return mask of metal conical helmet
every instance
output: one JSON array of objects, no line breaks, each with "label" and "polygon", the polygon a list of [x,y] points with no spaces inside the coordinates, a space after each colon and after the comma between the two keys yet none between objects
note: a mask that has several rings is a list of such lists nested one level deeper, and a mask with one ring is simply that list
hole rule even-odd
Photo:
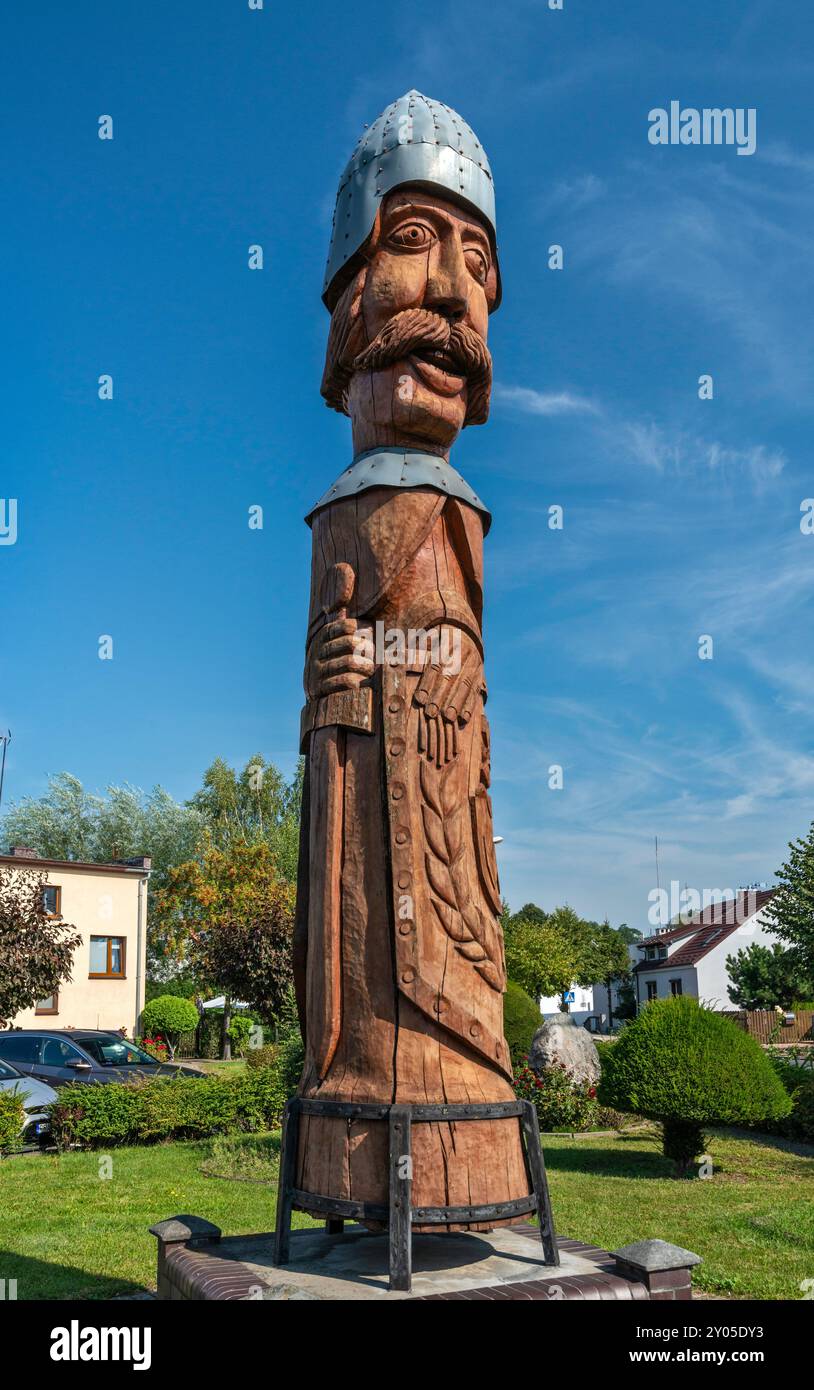
[{"label": "metal conical helmet", "polygon": [[417,184],[439,189],[469,210],[474,210],[487,225],[494,246],[497,275],[497,295],[494,307],[500,303],[500,276],[497,264],[494,186],[488,158],[470,126],[451,108],[413,89],[391,104],[362,135],[339,183],[322,300],[332,309],[344,284],[341,272],[370,235],[383,196],[403,184]]}]

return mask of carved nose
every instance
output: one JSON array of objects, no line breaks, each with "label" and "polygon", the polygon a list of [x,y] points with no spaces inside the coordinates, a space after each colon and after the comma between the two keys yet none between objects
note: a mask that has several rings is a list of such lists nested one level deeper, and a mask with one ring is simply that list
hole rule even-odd
[{"label": "carved nose", "polygon": [[431,262],[425,294],[425,307],[454,322],[460,321],[467,312],[469,305],[469,278],[460,239],[455,235],[444,238]]},{"label": "carved nose", "polygon": [[456,295],[453,290],[446,286],[437,286],[429,282],[425,298],[425,307],[454,323],[464,318],[468,305],[468,300],[460,295]]}]

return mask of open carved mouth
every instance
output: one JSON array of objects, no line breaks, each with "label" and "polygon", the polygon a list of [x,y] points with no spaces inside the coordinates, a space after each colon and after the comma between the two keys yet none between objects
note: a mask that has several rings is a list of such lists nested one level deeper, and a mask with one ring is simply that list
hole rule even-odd
[{"label": "open carved mouth", "polygon": [[428,346],[415,349],[409,358],[419,376],[428,386],[439,394],[447,396],[454,396],[461,392],[466,382],[466,375],[457,359],[445,349]]}]

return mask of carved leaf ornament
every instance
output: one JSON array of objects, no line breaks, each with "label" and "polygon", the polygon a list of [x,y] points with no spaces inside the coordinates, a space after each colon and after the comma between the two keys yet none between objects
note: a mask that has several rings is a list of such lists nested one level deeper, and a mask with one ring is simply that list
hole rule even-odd
[{"label": "carved leaf ornament", "polygon": [[442,927],[455,944],[456,952],[474,964],[476,971],[495,991],[501,991],[503,987],[501,964],[489,951],[490,926],[484,914],[472,900],[466,863],[467,842],[464,833],[470,824],[467,792],[458,793],[453,775],[457,765],[453,760],[440,769],[426,758],[420,764],[420,779],[422,794],[422,813],[426,844],[425,865],[431,892],[431,902]]}]

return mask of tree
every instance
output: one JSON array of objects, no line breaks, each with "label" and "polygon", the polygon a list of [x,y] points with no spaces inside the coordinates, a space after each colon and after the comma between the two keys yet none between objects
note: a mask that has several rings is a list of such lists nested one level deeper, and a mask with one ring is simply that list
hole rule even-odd
[{"label": "tree", "polygon": [[268,888],[265,900],[248,918],[233,917],[211,922],[194,938],[191,954],[201,971],[230,999],[238,999],[246,1003],[268,1023],[278,1015],[283,1005],[288,987],[292,983],[291,956],[294,903],[291,886],[279,881]]},{"label": "tree", "polygon": [[171,1060],[173,1059],[182,1033],[195,1031],[198,1023],[198,1011],[193,1001],[177,996],[166,994],[154,999],[145,1005],[142,1015],[142,1024],[145,1034],[160,1034],[166,1041]]},{"label": "tree", "polygon": [[589,987],[602,977],[605,960],[605,952],[599,940],[600,924],[581,918],[573,908],[566,904],[555,908],[547,917],[547,926],[559,934],[572,959],[573,967],[570,979],[558,992],[564,993],[574,983],[584,987]]},{"label": "tree", "polygon": [[502,919],[508,975],[534,997],[565,994],[574,983],[587,987],[601,981],[624,979],[629,971],[626,939],[607,922],[601,924],[583,919],[568,905],[560,906],[548,913],[530,902],[512,916],[505,905]]},{"label": "tree", "polygon": [[150,920],[157,894],[165,883],[169,867],[191,857],[206,826],[199,811],[179,804],[160,785],[147,793],[129,785],[107,787],[103,797],[86,791],[80,780],[65,771],[50,778],[46,794],[39,798],[26,797],[10,808],[0,824],[3,844],[22,843],[36,850],[42,857],[98,863],[147,854],[152,860],[148,907],[148,972],[166,980],[178,963],[167,955],[164,941],[150,930]]},{"label": "tree", "polygon": [[636,1017],[637,1007],[636,994],[632,976],[629,976],[619,984],[617,992],[617,1004],[615,1014],[615,1019],[626,1020]]},{"label": "tree", "polygon": [[74,952],[82,937],[71,925],[46,915],[42,897],[48,878],[43,872],[0,865],[0,1028],[8,1027],[18,1013],[55,993],[62,982],[70,979]]},{"label": "tree", "polygon": [[103,797],[86,791],[80,780],[65,771],[49,779],[48,790],[41,798],[25,797],[9,809],[0,824],[2,842],[26,844],[45,857],[101,863],[142,854],[152,857],[154,883],[159,886],[167,868],[192,853],[205,825],[199,813],[178,803],[159,785],[148,794],[127,784],[107,787]]},{"label": "tree", "polygon": [[782,1118],[791,1110],[791,1100],[757,1041],[729,1020],[700,1006],[690,995],[649,1002],[604,1054],[599,1093],[600,1104],[655,1119],[663,1125],[663,1154],[675,1162],[678,1176],[688,1176],[694,1161],[705,1149],[704,1125],[735,1124],[751,1125]]},{"label": "tree", "polygon": [[202,787],[194,794],[189,803],[202,817],[209,830],[211,842],[224,850],[234,843],[250,844],[263,841],[269,846],[280,876],[290,883],[296,882],[299,841],[299,822],[305,761],[300,758],[292,782],[287,782],[277,767],[258,753],[253,756],[239,773],[219,757],[204,772]]},{"label": "tree", "polygon": [[549,924],[548,920],[541,922],[525,918],[522,911],[504,919],[504,938],[507,975],[534,999],[561,993],[569,988],[575,976],[576,956],[571,945],[560,930]]},{"label": "tree", "polygon": [[814,976],[814,821],[805,837],[789,843],[790,858],[777,872],[778,887],[767,905],[766,912],[778,936],[799,952],[803,968],[810,976]]},{"label": "tree", "polygon": [[591,933],[589,951],[592,966],[597,972],[594,977],[594,982],[601,981],[606,989],[608,1001],[608,1030],[611,1031],[613,1020],[613,987],[628,982],[630,975],[630,961],[628,953],[628,945],[620,930],[613,929],[607,919],[595,932]]},{"label": "tree", "polygon": [[770,946],[754,943],[747,948],[727,957],[726,964],[731,981],[728,991],[730,1000],[742,1009],[772,1009],[776,1007],[789,1008],[795,999],[810,998],[814,995],[814,985],[803,967],[799,952],[785,949],[777,942]]},{"label": "tree", "polygon": [[536,925],[543,925],[548,919],[549,914],[533,903],[527,903],[522,907],[518,913],[514,914],[517,919]]},{"label": "tree", "polygon": [[26,797],[10,808],[0,823],[0,842],[27,844],[44,857],[102,863],[143,854],[152,858],[148,908],[148,976],[154,981],[177,988],[176,975],[186,967],[183,943],[177,935],[166,931],[156,910],[157,899],[166,886],[170,869],[198,858],[207,842],[226,849],[233,843],[265,843],[270,849],[279,877],[290,883],[296,883],[299,836],[299,818],[304,765],[301,759],[290,783],[270,761],[256,754],[239,773],[217,757],[203,775],[202,786],[185,805],[178,802],[160,786],[147,793],[129,785],[109,786],[102,796],[87,791],[79,779],[65,772],[51,778],[45,795],[39,798]]},{"label": "tree", "polygon": [[188,957],[191,969],[214,990],[226,994],[221,1043],[223,1056],[230,1053],[228,1030],[231,1019],[231,1001],[236,998],[245,1002],[269,1020],[281,1007],[292,978],[291,963],[294,899],[294,887],[280,876],[272,850],[266,842],[248,843],[236,840],[223,849],[207,841],[199,856],[170,870],[167,885],[157,897],[155,926],[172,949]]},{"label": "tree", "polygon": [[578,982],[586,987],[599,981],[606,984],[622,978],[629,972],[629,960],[627,944],[618,931],[607,920],[602,923],[582,922],[579,946]]}]

